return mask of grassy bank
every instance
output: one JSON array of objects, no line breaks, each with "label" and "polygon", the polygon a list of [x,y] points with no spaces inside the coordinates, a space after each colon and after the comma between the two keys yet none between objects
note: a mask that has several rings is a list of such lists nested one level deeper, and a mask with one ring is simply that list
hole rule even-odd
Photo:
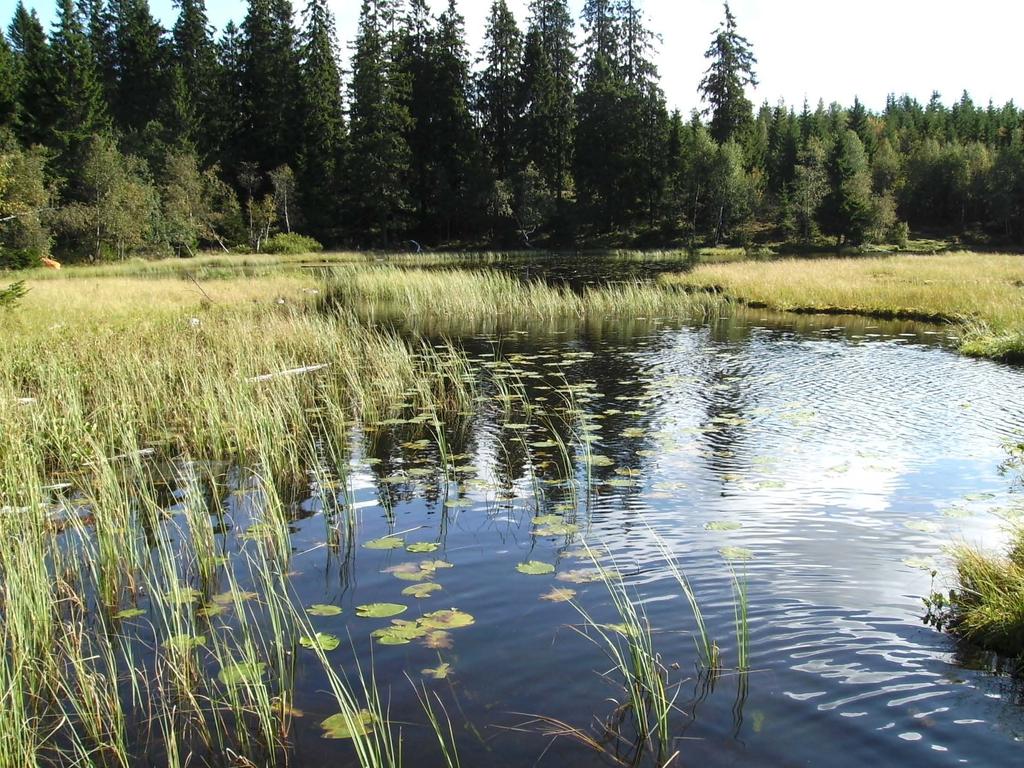
[{"label": "grassy bank", "polygon": [[964,545],[958,546],[953,551],[957,586],[946,595],[933,595],[930,601],[933,622],[941,628],[950,630],[978,647],[1015,659],[1020,668],[1024,670],[1024,528],[1017,528],[1012,534],[1010,547],[1004,556]]},{"label": "grassy bank", "polygon": [[790,259],[773,262],[751,262],[723,265],[701,265],[690,273],[662,277],[664,284],[719,293],[752,306],[785,311],[866,315],[884,318],[906,318],[954,324],[961,334],[961,350],[967,354],[1003,359],[1024,359],[1024,256],[958,253],[938,256],[902,256],[879,258],[822,259]]},{"label": "grassy bank", "polygon": [[[954,566],[954,587],[945,593],[935,593],[926,601],[929,609],[928,619],[938,628],[950,631],[977,647],[1012,659],[1017,672],[1024,672],[1024,526],[1017,521],[1010,530],[1006,553],[989,552],[964,543],[956,546],[951,550]],[[1024,482],[1024,441],[1008,447],[1009,457],[1003,467],[1006,472],[1015,473]]]},{"label": "grassy bank", "polygon": [[[308,438],[317,425],[343,425],[356,416],[375,417],[408,398],[452,410],[463,408],[471,394],[457,353],[447,357],[384,332],[367,329],[348,315],[326,316],[315,309],[317,291],[311,279],[285,275],[253,281],[236,278],[197,284],[184,280],[95,277],[34,281],[18,310],[0,315],[0,426],[6,439],[0,443],[0,466],[34,466],[42,476],[71,471],[89,458],[127,454],[151,445],[204,458],[238,457],[265,448],[274,466],[298,469],[310,449]],[[286,373],[313,367],[308,373]]]}]

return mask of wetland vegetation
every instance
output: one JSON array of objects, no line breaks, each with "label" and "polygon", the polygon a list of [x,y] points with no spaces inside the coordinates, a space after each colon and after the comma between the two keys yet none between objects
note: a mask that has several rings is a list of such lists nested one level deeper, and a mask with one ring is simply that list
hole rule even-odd
[{"label": "wetland vegetation", "polygon": [[[761,316],[738,291],[706,292],[709,265],[681,275],[690,257],[664,255],[542,260],[327,254],[306,257],[210,257],[26,273],[25,292],[0,317],[0,564],[4,646],[0,754],[5,765],[291,763],[326,758],[363,766],[491,764],[515,766],[543,755],[562,764],[669,764],[708,756],[740,731],[764,744],[743,722],[786,721],[762,676],[818,675],[791,658],[777,632],[818,602],[784,542],[826,509],[840,528],[861,504],[875,510],[860,525],[898,528],[880,560],[876,545],[847,541],[851,563],[864,557],[893,581],[928,595],[928,572],[959,573],[958,595],[985,594],[984,607],[945,620],[967,639],[1006,651],[1014,630],[989,602],[1015,606],[1020,584],[994,576],[1008,561],[941,554],[950,522],[991,539],[988,498],[1004,520],[1024,514],[1011,483],[1001,488],[996,466],[1002,447],[989,431],[999,403],[977,401],[978,391],[1021,385],[1015,368],[969,369],[944,347],[958,338],[954,328],[903,320]],[[936,437],[927,398],[879,444],[869,399],[847,416],[858,447],[809,472],[802,448],[832,443],[831,388],[791,389],[817,344],[844,356],[835,378],[875,390],[874,377],[909,365],[921,394],[953,386],[964,401],[953,436],[972,457],[947,484],[924,491],[910,474],[885,475],[885,440],[925,467]],[[928,258],[933,280],[947,258],[955,275],[975,258],[996,284],[1013,271],[1011,256]],[[876,600],[837,596],[818,610],[843,625]],[[794,493],[826,494],[797,528],[788,528]],[[898,506],[891,516],[851,493],[865,482]],[[902,259],[850,261],[901,276]],[[780,613],[770,607],[777,579],[793,585]],[[922,612],[904,601],[896,614],[909,633]],[[532,648],[525,657],[505,628],[512,622]],[[967,754],[951,722],[938,738]],[[1024,426],[1024,413],[1009,411],[1001,434]],[[1002,754],[1001,730],[984,740],[985,754]],[[847,588],[858,596],[867,577],[859,567]],[[931,513],[914,510],[920,492],[935,500]],[[768,274],[786,262],[737,265]],[[986,307],[995,290],[956,306]],[[764,338],[781,357],[765,366]],[[951,694],[922,681],[921,694]],[[872,672],[893,681],[910,670]],[[962,670],[983,691],[984,674]],[[908,418],[925,434],[902,432]],[[572,670],[572,685],[552,670]]]}]

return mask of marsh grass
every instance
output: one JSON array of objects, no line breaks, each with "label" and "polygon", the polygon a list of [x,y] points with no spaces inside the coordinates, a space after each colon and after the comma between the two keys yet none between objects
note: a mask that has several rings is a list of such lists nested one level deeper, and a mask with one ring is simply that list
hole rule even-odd
[{"label": "marsh grass", "polygon": [[966,545],[956,546],[952,552],[956,574],[956,587],[946,595],[934,594],[927,602],[932,622],[941,628],[950,630],[976,646],[1024,662],[1024,527],[1016,527],[1012,533],[1010,547],[1005,555],[994,554]]},{"label": "marsh grass", "polygon": [[[25,306],[0,329],[0,426],[9,439],[0,443],[0,466],[29,465],[48,478],[73,472],[93,457],[130,457],[151,446],[169,454],[182,453],[209,459],[242,457],[263,451],[274,473],[300,477],[312,441],[343,439],[343,434],[323,434],[324,425],[344,424],[357,415],[373,419],[389,410],[411,386],[441,412],[464,409],[472,396],[464,370],[451,362],[459,355],[405,342],[393,334],[365,328],[348,317],[325,317],[312,308],[308,297],[277,305],[272,287],[263,286],[263,301],[251,304],[252,287],[243,283],[220,283],[219,289],[240,291],[231,305],[206,306],[173,290],[153,291],[153,282],[113,280],[117,286],[103,285],[95,302],[64,301],[61,294],[34,296],[37,301],[53,300],[50,307]],[[303,375],[282,375],[258,382],[254,379],[314,364],[328,365],[326,369]],[[105,306],[123,289],[121,309],[108,315]],[[74,291],[73,282],[52,285]],[[145,291],[134,293],[135,283],[145,283]]]},{"label": "marsh grass", "polygon": [[[652,627],[641,602],[631,594],[618,568],[605,568],[597,553],[584,540],[584,547],[606,586],[613,607],[620,621],[613,625],[601,623],[578,602],[569,601],[586,622],[580,633],[602,647],[612,663],[612,668],[621,679],[626,698],[605,724],[605,730],[618,738],[625,738],[620,724],[630,716],[636,728],[637,740],[627,751],[632,754],[625,762],[638,761],[646,750],[651,750],[658,766],[666,766],[678,756],[672,750],[673,738],[672,719],[679,690],[678,683],[673,691],[668,679],[668,671],[655,648]],[[616,760],[624,760],[616,749]]]},{"label": "marsh grass", "polygon": [[710,291],[750,305],[784,311],[869,315],[875,317],[923,320],[956,325],[961,339],[961,350],[967,354],[999,358],[1024,357],[1024,256],[965,253],[931,256],[900,256],[876,258],[792,259],[778,261],[700,266],[688,274],[662,275],[661,283],[694,291]]},{"label": "marsh grass", "polygon": [[454,320],[463,323],[497,318],[507,320],[549,320],[565,318],[705,316],[723,304],[720,300],[706,294],[688,294],[671,286],[637,281],[598,287],[587,286],[580,292],[541,281],[524,281],[512,275],[498,271],[402,268],[388,265],[342,271],[335,274],[323,298],[325,307],[350,311],[365,321],[380,322],[415,316],[417,323],[429,324],[441,320]]}]

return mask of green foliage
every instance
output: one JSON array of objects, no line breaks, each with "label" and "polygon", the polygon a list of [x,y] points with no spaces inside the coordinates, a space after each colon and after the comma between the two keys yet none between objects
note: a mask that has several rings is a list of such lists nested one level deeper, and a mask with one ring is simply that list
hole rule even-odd
[{"label": "green foliage", "polygon": [[529,29],[526,37],[523,71],[523,84],[526,103],[525,126],[525,141],[527,158],[537,169],[549,190],[560,203],[570,185],[575,125],[575,78],[576,62],[573,23],[565,0],[531,0]]},{"label": "green foliage", "polygon": [[23,281],[18,281],[4,288],[0,288],[0,310],[11,309],[17,306],[18,301],[28,292]]},{"label": "green foliage", "polygon": [[745,94],[745,87],[749,85],[758,86],[754,67],[757,63],[748,41],[738,33],[736,21],[727,1],[724,5],[724,19],[722,25],[714,34],[712,44],[705,55],[711,63],[700,85],[700,92],[709,106],[706,112],[712,114],[711,131],[716,140],[723,143],[732,138],[752,121],[752,106]]},{"label": "green foliage", "polygon": [[40,259],[49,255],[51,243],[50,220],[49,211],[54,191],[47,185],[46,172],[48,157],[46,151],[39,146],[29,150],[14,149],[0,154],[0,268],[24,268],[36,265]]},{"label": "green foliage", "polygon": [[295,233],[279,233],[266,240],[261,249],[262,253],[275,254],[294,254],[315,253],[323,250],[323,245],[313,238]]},{"label": "green foliage", "polygon": [[241,228],[240,211],[234,191],[220,179],[216,166],[201,172],[195,153],[187,151],[170,153],[165,159],[161,189],[162,213],[161,223],[164,236],[172,248],[183,250],[191,256],[199,245],[215,244],[227,251],[226,242],[236,242]]},{"label": "green foliage", "polygon": [[868,164],[863,145],[856,133],[850,129],[838,137],[828,160],[827,167],[830,189],[822,203],[820,218],[824,232],[836,237],[841,244],[847,242],[858,245],[867,238],[872,222],[871,178]]},{"label": "green foliage", "polygon": [[1013,532],[1011,547],[1006,555],[998,556],[967,546],[958,547],[953,553],[958,585],[946,594],[936,593],[925,601],[930,622],[941,629],[946,629],[987,650],[1024,660],[1024,529],[1018,528]]},{"label": "green foliage", "polygon": [[412,123],[408,107],[408,79],[400,68],[398,58],[398,36],[395,29],[396,8],[391,0],[364,0],[360,15],[359,29],[352,61],[352,78],[350,86],[350,136],[351,148],[349,174],[353,190],[358,190],[353,206],[357,226],[374,241],[387,247],[395,238],[410,205],[406,178],[409,171],[410,153],[406,136]]},{"label": "green foliage", "polygon": [[[26,264],[49,250],[53,221],[59,254],[124,255],[172,250],[184,254],[206,246],[263,250],[276,231],[313,236],[320,242],[383,245],[493,242],[528,247],[575,243],[703,246],[725,241],[746,246],[783,241],[820,248],[824,234],[841,243],[902,244],[910,226],[995,245],[1024,242],[1024,135],[1018,107],[977,106],[966,93],[948,107],[937,93],[924,105],[907,96],[891,97],[877,114],[856,97],[851,107],[804,103],[802,111],[765,104],[755,113],[745,91],[756,82],[756,59],[728,4],[707,54],[710,63],[699,87],[711,119],[669,113],[654,62],[657,43],[637,0],[586,0],[581,6],[582,46],[578,46],[568,0],[530,0],[524,34],[506,0],[492,0],[475,74],[457,0],[436,9],[426,0],[364,0],[348,78],[341,73],[335,23],[327,0],[306,0],[298,30],[290,0],[249,0],[241,27],[229,21],[216,43],[203,0],[181,0],[170,34],[154,18],[148,0],[55,0],[58,13],[48,39],[36,15],[19,2],[0,50],[0,150],[50,153],[43,173],[50,200],[0,231],[7,263]],[[131,237],[90,236],[81,214],[92,191],[84,165],[97,136],[107,136],[144,186],[157,179],[158,204],[125,209],[139,224]]]},{"label": "green foliage", "polygon": [[97,136],[86,146],[77,185],[81,197],[63,207],[59,219],[64,232],[72,235],[91,261],[113,258],[124,259],[134,252],[155,247],[158,243],[158,232],[160,200],[145,163],[137,157],[122,154],[110,137]]}]

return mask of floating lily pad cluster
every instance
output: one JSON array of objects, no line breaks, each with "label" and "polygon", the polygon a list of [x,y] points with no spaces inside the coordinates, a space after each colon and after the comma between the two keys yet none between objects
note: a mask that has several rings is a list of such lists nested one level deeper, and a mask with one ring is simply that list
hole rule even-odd
[{"label": "floating lily pad cluster", "polygon": [[427,613],[416,620],[394,619],[390,626],[376,630],[370,634],[382,645],[403,645],[422,638],[428,646],[436,648],[448,647],[450,630],[467,627],[475,623],[474,616],[456,609],[449,609]]}]

